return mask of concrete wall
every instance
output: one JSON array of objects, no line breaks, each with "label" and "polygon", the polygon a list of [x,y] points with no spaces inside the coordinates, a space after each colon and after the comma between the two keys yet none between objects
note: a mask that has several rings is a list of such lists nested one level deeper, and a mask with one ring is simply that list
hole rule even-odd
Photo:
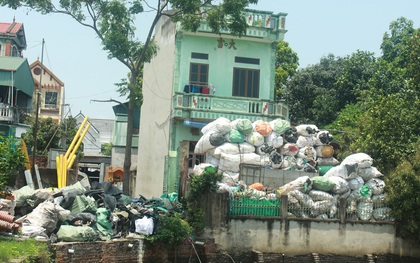
[{"label": "concrete wall", "polygon": [[[394,223],[366,222],[343,222],[335,220],[309,219],[258,217],[228,217],[228,194],[214,194],[205,196],[202,202],[206,216],[206,237],[214,239],[220,249],[237,253],[255,250],[264,253],[281,253],[302,255],[311,253],[359,256],[369,254],[394,254],[402,256],[420,257],[420,244],[412,242],[396,237],[396,229]],[[220,211],[220,213],[212,213],[212,211]],[[282,208],[284,203],[282,199]]]}]

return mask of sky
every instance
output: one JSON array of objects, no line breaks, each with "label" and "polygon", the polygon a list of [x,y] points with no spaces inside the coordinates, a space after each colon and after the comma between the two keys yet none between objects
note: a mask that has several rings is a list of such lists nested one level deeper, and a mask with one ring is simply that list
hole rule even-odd
[{"label": "sky", "polygon": [[[23,53],[30,64],[38,59],[65,84],[65,104],[70,105],[65,108],[65,114],[75,116],[80,112],[89,118],[102,119],[114,119],[112,106],[116,106],[116,102],[98,102],[112,99],[122,102],[126,102],[126,97],[120,97],[114,84],[127,77],[128,69],[115,59],[109,60],[106,52],[102,48],[99,40],[91,29],[85,28],[67,16],[56,14],[43,15],[24,8],[15,10],[0,6],[0,22],[12,22],[14,17],[17,22],[24,23],[27,44],[27,48]],[[377,57],[381,55],[380,47],[384,33],[388,31],[390,23],[402,17],[412,20],[415,28],[420,28],[420,0],[401,0],[397,1],[383,0],[354,0],[350,1],[340,0],[259,0],[257,5],[250,5],[250,9],[287,13],[285,40],[298,55],[301,68],[318,63],[321,58],[331,53],[337,56],[344,57],[358,50],[374,52]],[[153,13],[144,13],[135,20],[139,39],[144,42],[153,18]]]}]

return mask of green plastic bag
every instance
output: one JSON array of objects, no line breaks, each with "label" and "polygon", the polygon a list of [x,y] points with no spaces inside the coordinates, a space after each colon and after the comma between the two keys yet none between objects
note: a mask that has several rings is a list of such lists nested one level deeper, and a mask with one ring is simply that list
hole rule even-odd
[{"label": "green plastic bag", "polygon": [[243,143],[244,141],[244,137],[243,133],[238,130],[234,129],[232,129],[228,134],[228,141],[232,143]]},{"label": "green plastic bag", "polygon": [[109,210],[108,212],[107,208],[101,207],[97,209],[96,214],[96,221],[97,219],[96,227],[102,237],[104,237],[108,240],[110,240],[112,236],[113,233],[112,224],[113,223],[108,220],[109,214]]},{"label": "green plastic bag", "polygon": [[59,231],[57,232],[57,236],[58,240],[66,242],[76,242],[93,241],[97,239],[98,238],[98,234],[97,233],[92,227],[88,226],[79,226],[65,225],[61,225]]},{"label": "green plastic bag", "polygon": [[366,197],[366,196],[370,196],[371,194],[371,192],[369,186],[366,184],[362,186],[359,192],[360,192],[361,196]]},{"label": "green plastic bag", "polygon": [[327,192],[331,190],[335,187],[335,183],[329,180],[328,177],[320,176],[315,176],[311,178],[312,182],[312,188],[316,190],[319,190]]}]

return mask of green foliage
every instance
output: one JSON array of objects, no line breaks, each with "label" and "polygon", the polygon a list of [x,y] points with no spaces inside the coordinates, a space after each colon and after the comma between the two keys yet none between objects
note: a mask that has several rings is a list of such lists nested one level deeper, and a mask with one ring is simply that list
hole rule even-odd
[{"label": "green foliage", "polygon": [[157,223],[156,232],[154,235],[145,237],[147,241],[154,245],[166,245],[174,247],[183,243],[189,236],[192,232],[192,229],[186,220],[184,220],[178,212],[172,215],[165,217],[161,217]]},{"label": "green foliage", "polygon": [[9,178],[14,178],[23,170],[26,163],[25,155],[24,155],[16,138],[11,137],[3,138],[0,137],[0,157],[1,155],[0,162],[0,190],[2,190],[7,186]]},{"label": "green foliage", "polygon": [[217,172],[213,167],[207,167],[206,170],[199,175],[192,175],[190,183],[190,191],[188,194],[188,201],[192,203],[198,201],[202,195],[207,193],[216,192],[218,188],[217,182],[221,181],[222,177],[222,174]]},{"label": "green foliage", "polygon": [[105,143],[101,145],[101,154],[109,156],[111,156],[112,152],[112,143],[108,142],[110,143]]},{"label": "green foliage", "polygon": [[[58,124],[53,122],[51,118],[46,119],[39,119],[37,129],[37,144],[35,150],[36,154],[41,154],[46,153],[47,149],[54,148],[58,148],[60,140],[61,133],[60,128]],[[34,148],[34,139],[35,121],[33,118],[30,129],[27,132],[22,134],[22,138],[25,142],[28,148],[34,151],[33,146]]]},{"label": "green foliage", "polygon": [[40,242],[33,239],[16,240],[9,238],[4,238],[0,237],[0,262],[8,262],[19,259],[19,262],[25,263],[38,262],[43,263],[54,262],[51,254],[49,251],[48,244],[45,242]]},{"label": "green foliage", "polygon": [[399,229],[399,234],[403,237],[413,238],[417,239],[420,231],[420,194],[419,196],[420,188],[420,143],[416,143],[416,149],[415,154],[411,155],[405,160],[398,165],[394,173],[392,173],[387,177],[385,190],[387,194],[387,202],[391,210],[391,215],[394,217]]},{"label": "green foliage", "polygon": [[295,75],[297,71],[299,64],[299,59],[296,52],[293,51],[289,45],[289,42],[281,41],[277,44],[276,49],[275,74],[275,97],[278,101],[282,98],[283,91],[283,87],[289,79]]}]

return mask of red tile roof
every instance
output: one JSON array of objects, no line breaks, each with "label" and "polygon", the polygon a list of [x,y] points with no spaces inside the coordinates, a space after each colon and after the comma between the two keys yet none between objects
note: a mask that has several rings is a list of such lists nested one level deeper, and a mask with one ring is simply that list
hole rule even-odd
[{"label": "red tile roof", "polygon": [[19,30],[22,27],[23,23],[14,23],[16,22],[10,23],[0,22],[0,33],[3,34],[8,33],[12,34],[16,34]]}]

